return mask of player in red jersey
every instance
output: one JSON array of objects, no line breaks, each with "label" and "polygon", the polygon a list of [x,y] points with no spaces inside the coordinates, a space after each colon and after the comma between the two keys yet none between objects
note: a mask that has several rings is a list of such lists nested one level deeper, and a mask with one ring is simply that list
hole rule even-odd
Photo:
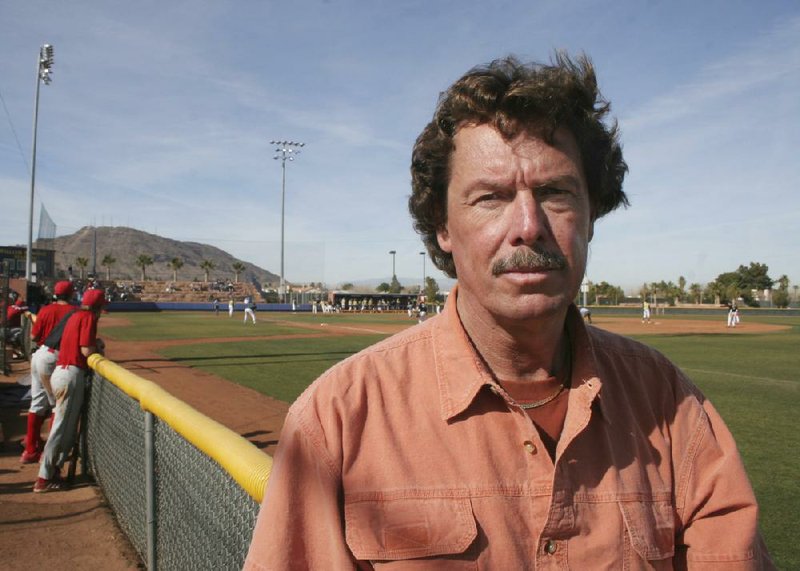
[{"label": "player in red jersey", "polygon": [[25,449],[20,458],[22,464],[38,462],[42,451],[41,428],[45,420],[51,413],[55,406],[55,399],[50,384],[50,378],[55,368],[60,339],[48,339],[55,328],[65,317],[77,309],[69,303],[73,294],[72,284],[68,281],[60,281],[54,286],[55,302],[42,308],[36,316],[30,338],[40,346],[31,357],[31,405],[28,413]]},{"label": "player in red jersey", "polygon": [[62,489],[63,485],[59,475],[61,467],[65,462],[74,441],[84,395],[85,377],[88,370],[87,358],[94,353],[103,353],[104,344],[96,335],[98,321],[105,301],[103,289],[92,289],[85,292],[82,299],[80,309],[70,316],[64,329],[56,367],[51,378],[51,388],[56,399],[55,420],[43,452],[38,477],[33,489],[34,492],[44,492]]}]

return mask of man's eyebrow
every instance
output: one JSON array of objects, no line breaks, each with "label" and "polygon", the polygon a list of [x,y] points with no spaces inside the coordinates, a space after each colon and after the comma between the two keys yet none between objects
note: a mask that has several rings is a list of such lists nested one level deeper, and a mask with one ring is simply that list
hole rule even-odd
[{"label": "man's eyebrow", "polygon": [[[470,183],[466,188],[466,192],[472,192],[478,190],[501,191],[507,190],[515,186],[514,180],[504,180],[500,178],[480,178]],[[562,175],[556,175],[542,180],[536,183],[532,188],[542,188],[557,185],[567,185],[573,188],[579,188],[581,183],[579,177],[571,174],[564,174]]]},{"label": "man's eyebrow", "polygon": [[477,190],[489,190],[496,191],[507,190],[508,188],[513,186],[513,181],[509,180],[482,178],[471,182],[467,187],[465,191],[471,192]]},{"label": "man's eyebrow", "polygon": [[566,184],[577,188],[580,186],[581,182],[579,178],[570,174],[565,174],[552,177],[544,180],[534,185],[534,188],[539,188],[561,184]]}]

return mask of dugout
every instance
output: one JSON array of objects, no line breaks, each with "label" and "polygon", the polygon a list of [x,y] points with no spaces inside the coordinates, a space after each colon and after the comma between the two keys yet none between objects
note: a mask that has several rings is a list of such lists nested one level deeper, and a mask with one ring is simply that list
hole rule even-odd
[{"label": "dugout", "polygon": [[328,293],[328,303],[343,311],[405,311],[410,302],[415,307],[420,294],[402,293],[366,293],[343,291],[333,291]]}]

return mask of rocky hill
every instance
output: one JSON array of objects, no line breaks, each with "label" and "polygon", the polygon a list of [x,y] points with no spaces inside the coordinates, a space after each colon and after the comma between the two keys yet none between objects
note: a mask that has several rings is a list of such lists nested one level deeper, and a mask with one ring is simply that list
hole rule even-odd
[{"label": "rocky hill", "polygon": [[154,263],[146,268],[147,279],[173,280],[173,271],[168,264],[174,258],[182,259],[184,265],[178,270],[178,280],[204,280],[204,270],[199,266],[205,259],[214,263],[214,269],[209,272],[209,280],[223,279],[233,281],[235,276],[231,265],[238,261],[246,267],[239,277],[240,281],[251,282],[255,280],[263,285],[278,284],[279,276],[243,260],[238,260],[223,250],[209,245],[192,242],[182,242],[126,227],[84,227],[71,235],[56,237],[51,244],[41,244],[37,246],[55,249],[56,271],[66,271],[71,264],[74,275],[81,275],[75,258],[82,257],[90,261],[85,272],[91,272],[93,239],[96,230],[96,255],[97,273],[101,278],[106,279],[107,268],[101,264],[105,256],[109,255],[117,260],[110,266],[110,278],[114,280],[140,280],[142,271],[135,263],[140,254],[150,256]]}]

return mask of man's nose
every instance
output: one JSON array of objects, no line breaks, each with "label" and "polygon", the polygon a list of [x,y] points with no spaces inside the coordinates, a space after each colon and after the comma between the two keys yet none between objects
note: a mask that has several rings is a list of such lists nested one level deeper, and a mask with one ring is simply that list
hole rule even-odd
[{"label": "man's nose", "polygon": [[541,238],[547,227],[547,221],[541,206],[534,197],[532,192],[526,191],[517,193],[511,205],[511,218],[508,239],[512,246],[531,245]]}]

